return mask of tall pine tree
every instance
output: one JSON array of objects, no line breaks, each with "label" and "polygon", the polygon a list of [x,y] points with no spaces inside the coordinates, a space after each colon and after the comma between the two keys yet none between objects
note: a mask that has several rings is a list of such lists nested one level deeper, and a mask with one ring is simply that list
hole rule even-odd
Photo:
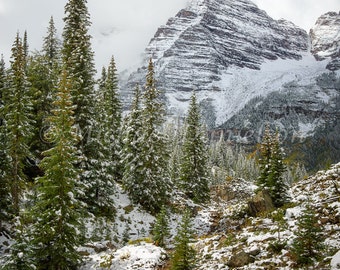
[{"label": "tall pine tree", "polygon": [[25,70],[26,68],[26,63],[23,45],[18,33],[17,35],[12,50],[11,63],[8,76],[8,87],[5,87],[3,94],[5,104],[3,112],[7,131],[7,152],[10,159],[9,169],[7,175],[10,181],[10,188],[14,213],[19,213],[19,203],[22,190],[24,186],[26,177],[24,173],[24,169],[26,160],[30,155],[29,146],[28,146],[32,132],[32,105],[28,82]]},{"label": "tall pine tree", "polygon": [[8,176],[9,168],[9,161],[10,159],[8,155],[6,129],[4,115],[4,107],[5,105],[3,95],[4,90],[5,92],[6,82],[6,70],[4,61],[3,56],[1,56],[0,63],[0,228],[2,221],[9,219],[10,205],[11,205],[10,190],[10,180]]},{"label": "tall pine tree", "polygon": [[156,89],[154,75],[154,68],[152,60],[150,59],[148,67],[148,72],[146,78],[145,92],[143,97],[144,103],[144,107],[142,113],[143,133],[141,139],[141,143],[143,148],[142,152],[141,161],[143,165],[143,175],[142,182],[135,187],[136,192],[139,194],[139,202],[148,210],[152,212],[158,212],[168,199],[171,185],[167,165],[169,154],[167,147],[167,140],[164,134],[160,132],[164,119],[164,113],[163,104],[160,99],[160,92]]},{"label": "tall pine tree", "polygon": [[91,208],[91,199],[96,195],[92,193],[96,188],[98,173],[99,175],[97,164],[98,164],[97,149],[100,142],[98,142],[99,138],[95,136],[97,132],[91,133],[98,128],[95,115],[95,97],[94,86],[95,82],[94,77],[95,73],[94,64],[94,55],[91,46],[90,37],[88,30],[91,24],[89,17],[86,0],[69,0],[65,7],[65,13],[66,15],[64,19],[65,25],[63,33],[63,42],[62,55],[63,63],[69,75],[72,85],[72,102],[76,105],[74,117],[75,117],[75,123],[81,136],[81,140],[78,144],[78,149],[82,156],[80,166],[82,170],[81,180],[84,184],[85,190],[85,195],[83,200],[88,202]]},{"label": "tall pine tree", "polygon": [[33,56],[29,58],[27,72],[31,87],[32,96],[34,97],[33,102],[33,109],[34,117],[36,122],[34,126],[34,134],[31,145],[31,150],[37,159],[41,159],[43,151],[48,149],[50,146],[43,138],[43,134],[48,125],[46,118],[50,115],[52,106],[52,101],[56,91],[61,68],[60,57],[60,41],[57,36],[56,30],[54,23],[53,18],[51,17],[47,31],[47,35],[44,39],[43,47],[41,52],[36,52]]},{"label": "tall pine tree", "polygon": [[108,160],[112,161],[111,162],[111,166],[112,174],[115,180],[121,180],[122,174],[122,170],[120,154],[122,146],[121,137],[122,113],[122,106],[121,102],[119,98],[118,89],[118,84],[117,71],[115,63],[114,57],[112,57],[109,65],[107,71],[107,75],[104,88],[103,94],[104,114],[104,126],[103,133],[106,140],[106,146],[109,152]]},{"label": "tall pine tree", "polygon": [[257,183],[260,189],[264,190],[268,190],[273,202],[276,207],[280,207],[284,205],[289,200],[288,189],[288,185],[283,177],[286,167],[283,162],[283,151],[280,145],[279,135],[278,130],[274,136],[270,131],[269,126],[267,126],[265,130],[263,140],[260,147],[260,175],[258,178]]},{"label": "tall pine tree", "polygon": [[79,179],[80,171],[74,166],[78,161],[77,150],[76,146],[79,140],[75,126],[74,113],[75,107],[72,102],[71,89],[72,85],[67,77],[66,71],[63,71],[56,99],[53,103],[54,107],[52,111],[53,115],[49,118],[50,124],[50,128],[46,135],[46,140],[53,144],[52,148],[44,152],[45,156],[40,165],[45,172],[44,176],[38,178],[38,190],[37,201],[31,212],[34,221],[31,230],[31,235],[33,243],[34,259],[38,269],[73,269],[80,264],[80,256],[76,249],[80,245],[82,221],[81,214],[83,205],[77,200],[79,189]]},{"label": "tall pine tree", "polygon": [[112,196],[115,191],[115,180],[121,180],[121,163],[120,159],[121,143],[121,106],[118,94],[118,83],[114,58],[112,56],[108,69],[103,68],[101,77],[99,81],[99,90],[96,105],[96,115],[97,129],[92,131],[92,136],[98,140],[92,142],[96,145],[96,156],[91,160],[93,171],[91,172],[95,182],[91,185],[88,200],[90,205],[93,205],[93,211],[106,215],[112,215],[114,208],[114,204]]},{"label": "tall pine tree", "polygon": [[188,115],[186,121],[186,130],[183,145],[183,153],[180,166],[180,186],[187,195],[197,203],[201,203],[205,202],[210,198],[209,193],[207,163],[207,151],[206,140],[201,122],[200,121],[200,114],[195,94],[192,94]]},{"label": "tall pine tree", "polygon": [[122,162],[124,167],[123,172],[123,176],[122,181],[124,189],[129,193],[131,199],[136,203],[140,202],[140,192],[143,192],[142,187],[144,176],[143,172],[144,168],[142,160],[143,148],[142,138],[143,130],[142,116],[141,101],[141,93],[140,89],[137,85],[134,93],[134,97],[130,113],[128,115],[124,121],[122,132],[123,147],[122,152]]}]

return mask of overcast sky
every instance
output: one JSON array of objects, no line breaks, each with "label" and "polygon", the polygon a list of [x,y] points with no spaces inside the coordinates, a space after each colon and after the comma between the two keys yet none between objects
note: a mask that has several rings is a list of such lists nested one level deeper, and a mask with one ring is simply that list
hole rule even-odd
[{"label": "overcast sky", "polygon": [[[92,24],[90,32],[93,37],[92,44],[98,69],[107,64],[113,54],[119,71],[137,64],[143,51],[159,26],[166,23],[167,19],[175,15],[180,9],[185,7],[190,0],[88,0],[88,7]],[[21,35],[27,30],[30,50],[40,49],[42,44],[42,38],[46,33],[50,16],[53,16],[60,36],[63,28],[64,6],[68,0],[0,0],[0,54],[4,54],[5,60],[9,60],[11,47],[18,30]],[[312,27],[319,16],[329,11],[339,12],[340,8],[339,0],[253,0],[257,5],[275,19],[285,18],[308,31]]]}]

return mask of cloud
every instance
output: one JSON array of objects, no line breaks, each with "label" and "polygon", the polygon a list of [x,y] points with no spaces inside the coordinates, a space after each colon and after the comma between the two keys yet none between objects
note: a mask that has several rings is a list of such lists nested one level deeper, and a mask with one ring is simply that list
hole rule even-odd
[{"label": "cloud", "polygon": [[298,0],[300,1],[292,0],[277,1],[269,0],[253,0],[253,2],[257,4],[260,9],[266,10],[267,14],[275,19],[283,18],[290,21],[306,30],[308,32],[314,25],[318,17],[325,13],[330,11],[334,11],[339,12],[339,0]]}]

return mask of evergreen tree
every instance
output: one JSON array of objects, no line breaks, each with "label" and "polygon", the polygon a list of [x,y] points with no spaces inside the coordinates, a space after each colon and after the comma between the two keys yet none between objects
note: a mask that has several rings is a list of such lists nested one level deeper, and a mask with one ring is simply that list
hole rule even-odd
[{"label": "evergreen tree", "polygon": [[143,148],[142,152],[141,161],[143,165],[143,175],[142,182],[135,187],[135,191],[139,196],[138,200],[146,209],[154,213],[159,211],[168,199],[170,188],[170,181],[167,168],[167,164],[169,153],[167,146],[167,140],[163,133],[159,132],[163,123],[164,111],[162,102],[160,100],[160,93],[155,86],[153,61],[150,59],[148,67],[148,72],[146,78],[146,84],[143,98],[144,102],[144,107],[142,113],[143,133],[141,139],[141,144]]},{"label": "evergreen tree", "polygon": [[170,140],[169,141],[169,145],[171,150],[168,164],[168,168],[170,176],[171,181],[174,183],[178,182],[180,177],[180,163],[182,156],[182,146],[184,134],[184,128],[179,124],[181,123],[168,123],[165,128],[165,133]]},{"label": "evergreen tree", "polygon": [[280,146],[279,134],[277,130],[274,138],[271,153],[271,159],[270,172],[268,176],[268,184],[270,188],[270,194],[273,200],[273,202],[276,207],[280,207],[284,205],[289,200],[288,191],[288,186],[283,178],[284,173],[287,168],[283,162],[283,152]]},{"label": "evergreen tree", "polygon": [[129,114],[125,119],[122,131],[123,148],[122,151],[122,162],[124,166],[123,172],[123,176],[122,181],[124,189],[129,193],[131,199],[136,203],[140,202],[140,196],[143,191],[143,178],[144,180],[143,168],[144,168],[142,159],[143,147],[142,141],[143,127],[142,119],[141,98],[141,93],[140,89],[137,85],[134,94],[134,99],[132,105],[131,110]]},{"label": "evergreen tree", "polygon": [[25,218],[22,215],[17,217],[14,223],[15,232],[14,237],[15,241],[10,247],[11,253],[4,256],[4,263],[0,267],[1,270],[37,270],[32,256],[32,247],[30,241],[31,239],[29,235],[29,228],[27,225],[27,221],[24,221]]},{"label": "evergreen tree", "polygon": [[9,177],[13,209],[15,213],[19,213],[19,202],[23,185],[24,187],[26,177],[24,173],[24,169],[26,158],[30,156],[30,153],[28,145],[32,132],[32,117],[31,113],[32,107],[31,99],[29,89],[29,85],[25,71],[25,65],[26,65],[23,46],[18,33],[12,48],[11,64],[8,76],[8,87],[5,87],[3,94],[5,104],[3,112],[7,131],[7,152],[10,159],[9,170],[6,175]]},{"label": "evergreen tree", "polygon": [[180,166],[180,186],[187,195],[197,203],[201,203],[206,202],[209,198],[208,174],[207,169],[207,153],[206,140],[200,118],[199,110],[195,94],[193,94],[190,101],[188,116],[186,120],[186,130],[183,145],[183,154]]},{"label": "evergreen tree", "polygon": [[111,156],[108,157],[112,164],[111,166],[112,174],[115,180],[121,180],[122,174],[122,168],[121,163],[120,156],[122,145],[121,138],[122,110],[122,106],[119,98],[118,89],[118,85],[117,72],[115,62],[112,56],[109,66],[107,70],[107,75],[103,94],[104,114],[105,112],[104,121],[104,136],[107,140],[106,144],[109,152]]},{"label": "evergreen tree", "polygon": [[31,212],[32,216],[34,220],[31,231],[34,253],[34,258],[38,269],[74,269],[79,264],[81,259],[79,254],[76,249],[79,246],[81,238],[82,217],[81,210],[83,206],[77,198],[79,195],[79,170],[74,166],[78,161],[76,145],[79,139],[76,131],[74,117],[73,115],[75,107],[72,103],[71,94],[70,95],[72,85],[67,77],[66,71],[63,71],[57,95],[53,105],[52,115],[49,119],[51,126],[46,135],[46,139],[55,145],[52,148],[44,152],[45,157],[41,162],[41,166],[45,172],[44,176],[38,178],[38,190],[37,201]]},{"label": "evergreen tree", "polygon": [[25,62],[25,66],[27,63],[29,53],[29,49],[28,40],[27,32],[25,29],[23,40],[23,50]]},{"label": "evergreen tree", "polygon": [[171,270],[190,270],[195,268],[196,253],[194,249],[190,244],[192,243],[193,234],[190,214],[188,210],[186,210],[182,218],[181,224],[179,225],[178,232],[175,238],[175,250],[171,260]]},{"label": "evergreen tree", "polygon": [[297,224],[298,228],[296,232],[296,237],[293,242],[291,249],[292,254],[298,266],[306,266],[314,264],[314,260],[321,258],[321,254],[325,247],[323,242],[324,238],[322,234],[322,229],[318,221],[317,213],[308,202],[306,207],[299,218]]},{"label": "evergreen tree", "polygon": [[58,64],[59,61],[61,56],[60,54],[61,46],[61,42],[57,35],[57,30],[55,26],[53,17],[51,17],[49,23],[48,29],[47,30],[47,34],[44,38],[43,47],[43,52],[45,56],[49,61],[50,69],[54,69],[55,64]]},{"label": "evergreen tree", "polygon": [[43,134],[46,129],[48,124],[46,118],[51,114],[52,103],[53,97],[56,91],[61,67],[60,58],[60,42],[56,35],[56,31],[52,16],[47,30],[47,34],[44,40],[42,51],[34,54],[29,60],[27,73],[31,86],[31,90],[33,98],[33,109],[34,117],[36,122],[34,126],[34,134],[31,145],[31,150],[35,155],[37,159],[41,159],[43,151],[47,150],[50,146],[43,138]]},{"label": "evergreen tree", "polygon": [[153,228],[153,238],[154,242],[157,246],[164,247],[166,246],[166,242],[167,236],[168,238],[170,234],[169,221],[167,214],[166,208],[163,206],[160,211],[157,215],[155,224]]},{"label": "evergreen tree", "polygon": [[283,162],[283,152],[280,146],[279,134],[277,131],[275,135],[271,134],[269,127],[267,127],[264,134],[263,140],[260,147],[260,152],[261,156],[260,163],[260,175],[257,182],[260,189],[267,189],[272,199],[275,206],[280,207],[289,200],[288,191],[288,186],[283,178],[284,173],[286,168]]},{"label": "evergreen tree", "polygon": [[83,201],[95,197],[95,194],[89,194],[95,190],[94,186],[97,181],[98,173],[96,164],[98,164],[97,153],[97,148],[100,143],[93,133],[91,132],[99,128],[95,118],[95,103],[94,86],[95,82],[94,77],[95,73],[94,64],[94,55],[91,49],[91,37],[88,33],[88,29],[91,24],[89,17],[86,0],[69,0],[65,7],[65,13],[66,15],[64,19],[65,25],[63,33],[63,38],[62,59],[72,84],[72,102],[76,105],[74,117],[75,117],[75,123],[81,135],[81,140],[78,144],[78,149],[82,156],[80,166],[82,170],[81,180],[84,184],[85,189]]},{"label": "evergreen tree", "polygon": [[9,161],[10,159],[8,155],[6,129],[4,117],[4,105],[5,107],[3,96],[3,92],[5,91],[6,83],[6,72],[5,63],[3,57],[1,57],[0,62],[0,227],[3,220],[8,220],[9,216],[11,202],[10,193],[10,183],[8,175],[9,169]]},{"label": "evergreen tree", "polygon": [[269,126],[267,125],[265,129],[261,144],[260,145],[260,156],[261,156],[259,161],[260,165],[260,175],[257,180],[257,184],[261,190],[269,186],[267,182],[270,170],[270,165],[272,153],[272,137]]},{"label": "evergreen tree", "polygon": [[121,168],[120,156],[121,146],[120,134],[121,124],[121,105],[118,96],[118,81],[117,79],[114,59],[113,56],[107,71],[104,67],[102,71],[102,76],[99,82],[99,92],[98,99],[96,106],[97,129],[92,131],[92,137],[98,140],[92,142],[97,145],[94,157],[90,162],[94,171],[91,172],[94,180],[91,184],[89,191],[89,197],[86,199],[89,205],[93,205],[93,211],[97,212],[101,212],[106,215],[111,215],[114,208],[114,202],[112,196],[115,191],[115,180],[120,180]]}]

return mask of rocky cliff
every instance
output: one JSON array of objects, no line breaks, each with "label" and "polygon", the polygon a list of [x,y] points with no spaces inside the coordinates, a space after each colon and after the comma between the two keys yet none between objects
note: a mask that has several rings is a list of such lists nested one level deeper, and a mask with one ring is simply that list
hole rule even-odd
[{"label": "rocky cliff", "polygon": [[332,70],[340,70],[340,13],[333,12],[329,12],[319,17],[314,27],[310,30],[311,44],[311,51],[317,60],[324,60],[328,58],[332,59],[327,66],[327,69]]},{"label": "rocky cliff", "polygon": [[[169,19],[166,25],[160,27],[145,50],[145,64],[150,57],[154,60],[158,87],[164,91],[169,99],[169,107],[176,111],[176,101],[187,101],[191,91],[204,91],[208,93],[225,90],[221,82],[224,73],[231,67],[247,68],[254,70],[261,70],[261,64],[268,60],[285,59],[291,59],[298,60],[302,58],[302,53],[308,50],[308,35],[304,30],[287,21],[282,20],[276,21],[271,18],[250,1],[246,0],[196,0],[191,2],[187,8],[182,10],[174,17]],[[122,87],[126,97],[138,82],[143,85],[146,70],[145,66],[132,73],[126,84]]]},{"label": "rocky cliff", "polygon": [[[249,0],[192,0],[189,5],[157,30],[146,49],[144,63],[147,64],[147,59],[152,58],[155,64],[155,74],[158,88],[163,91],[169,114],[182,116],[186,113],[191,92],[194,90],[201,104],[203,114],[209,128],[220,127],[229,130],[249,130],[256,135],[252,140],[257,140],[265,121],[269,121],[280,127],[287,139],[313,137],[317,131],[320,135],[327,124],[334,134],[338,133],[340,83],[339,59],[340,49],[340,32],[339,13],[331,12],[323,15],[318,19],[309,36],[303,29],[285,20],[274,20]],[[127,105],[135,84],[145,85],[146,65],[132,73],[127,81],[122,83],[122,95]],[[336,155],[335,160],[339,158],[340,145]]]}]

